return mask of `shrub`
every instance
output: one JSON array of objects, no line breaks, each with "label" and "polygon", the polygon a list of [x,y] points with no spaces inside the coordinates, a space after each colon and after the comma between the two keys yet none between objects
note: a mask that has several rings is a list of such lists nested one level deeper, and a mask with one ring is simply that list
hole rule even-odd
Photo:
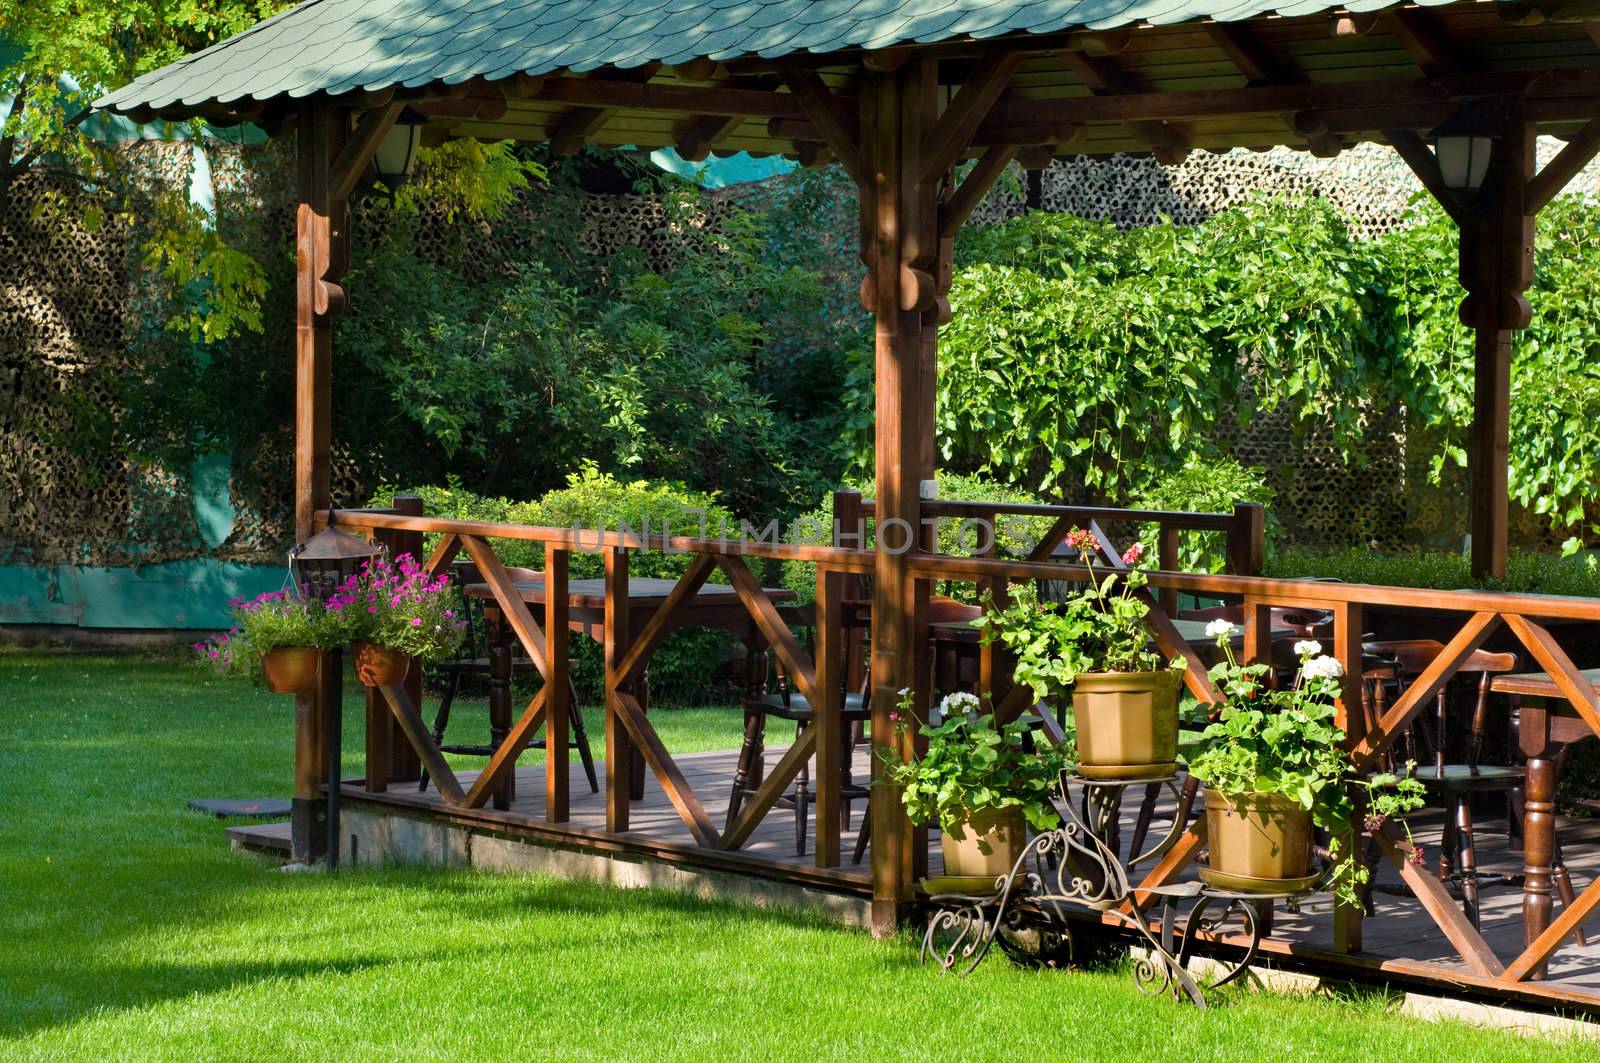
[{"label": "shrub", "polygon": [[1331,550],[1295,548],[1281,550],[1267,560],[1266,575],[1283,578],[1330,577],[1353,583],[1441,589],[1480,588],[1499,591],[1600,598],[1600,568],[1588,557],[1565,557],[1542,553],[1515,553],[1509,556],[1506,578],[1477,581],[1472,577],[1468,558],[1456,552],[1423,549],[1385,554],[1358,548]]},{"label": "shrub", "polygon": [[[1025,504],[1039,504],[1040,499],[1032,493],[980,476],[941,472],[937,475],[941,500]],[[1047,534],[1053,522],[1050,518],[1001,518],[996,527],[996,551],[1003,556],[1022,557],[1031,545]],[[795,519],[785,540],[805,545],[831,545],[833,525],[832,491],[815,508]],[[940,520],[937,539],[939,552],[959,556],[970,556],[974,551],[976,537],[954,520]],[[790,561],[782,564],[782,585],[796,592],[802,601],[812,601],[815,595],[815,564]],[[975,603],[979,598],[973,583],[951,581],[942,590],[963,601]],[[854,490],[870,501],[875,491],[872,484],[854,479],[841,486],[841,490]],[[874,545],[870,520],[863,546],[870,549]]]},{"label": "shrub", "polygon": [[[1240,502],[1259,503],[1266,507],[1267,539],[1269,545],[1277,536],[1278,522],[1272,508],[1274,493],[1266,483],[1264,468],[1246,466],[1231,457],[1204,458],[1191,454],[1180,467],[1161,474],[1147,489],[1129,502],[1131,508],[1208,513],[1228,513]],[[1227,559],[1225,532],[1180,532],[1180,567],[1187,571],[1221,572]],[[1149,527],[1142,530],[1141,541],[1149,553],[1157,547],[1157,528]],[[1163,567],[1171,567],[1170,559],[1160,558]]]},{"label": "shrub", "polygon": [[[453,483],[447,486],[381,490],[368,504],[388,507],[397,492],[421,495],[429,516],[502,522],[595,532],[625,530],[656,533],[669,526],[672,534],[699,536],[702,519],[708,534],[714,537],[725,527],[731,536],[738,534],[739,522],[714,494],[691,490],[680,484],[620,480],[589,465],[570,475],[566,486],[529,503],[479,496]],[[654,704],[704,703],[727,694],[717,675],[730,654],[732,640],[726,632],[685,627],[669,635],[653,655],[648,672]],[[574,681],[582,698],[592,705],[603,695],[603,649],[590,638],[574,638],[570,641]],[[629,577],[675,579],[687,569],[691,555],[650,550],[630,552]],[[492,539],[496,553],[507,566],[544,569],[544,545],[536,541]],[[602,554],[571,552],[568,572],[572,579],[602,578],[605,570]],[[431,552],[440,536],[428,535],[425,545]],[[712,582],[723,582],[721,573],[712,573]]]}]

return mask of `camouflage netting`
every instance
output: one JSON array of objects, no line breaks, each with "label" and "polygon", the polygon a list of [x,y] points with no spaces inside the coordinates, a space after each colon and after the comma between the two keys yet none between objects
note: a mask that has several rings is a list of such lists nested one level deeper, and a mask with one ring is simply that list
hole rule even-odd
[{"label": "camouflage netting", "polygon": [[[291,442],[287,432],[236,458],[229,485],[235,518],[225,542],[209,546],[197,521],[186,470],[167,470],[115,457],[109,439],[99,456],[85,459],[84,450],[113,399],[90,370],[127,367],[130,340],[151,302],[141,286],[139,207],[119,211],[65,177],[32,175],[18,184],[0,216],[0,261],[7,264],[0,286],[0,562],[136,564],[204,556],[276,562],[288,543]],[[1174,221],[1190,225],[1264,192],[1321,195],[1339,206],[1360,234],[1379,235],[1398,226],[1418,186],[1390,151],[1368,144],[1328,161],[1285,150],[1221,155],[1198,152],[1177,168],[1134,157],[1060,159],[1042,177],[1042,206],[1131,227]],[[1372,411],[1364,460],[1354,467],[1315,431],[1298,439],[1282,416],[1259,417],[1247,428],[1218,426],[1229,449],[1248,464],[1265,466],[1277,491],[1279,519],[1291,540],[1309,544],[1363,539],[1385,547],[1456,538],[1463,530],[1462,484],[1429,486],[1425,469],[1409,457],[1400,411]],[[789,193],[780,181],[707,193],[692,216],[647,196],[591,196],[583,204],[578,247],[591,255],[636,245],[656,264],[669,263],[683,242],[685,226],[714,228],[732,208],[785,209]],[[213,148],[208,153],[224,232],[247,231],[263,246],[292,246],[291,165],[282,148]],[[501,225],[435,224],[419,233],[421,252],[442,261],[506,263],[529,251],[542,205],[534,189]],[[853,199],[840,183],[834,196],[808,202],[804,229],[832,253],[841,314],[851,312],[858,269]],[[123,152],[150,192],[186,181],[193,145],[139,142]],[[349,461],[335,430],[336,498],[362,498],[378,477],[400,473],[379,454]],[[974,217],[989,225],[1024,210],[1019,181],[1000,186]],[[1550,537],[1524,513],[1513,519],[1520,539],[1530,544]],[[1590,168],[1572,189],[1592,196],[1600,187],[1600,171]],[[269,341],[290,343],[286,323],[269,323]],[[359,209],[354,226],[375,220]]]}]

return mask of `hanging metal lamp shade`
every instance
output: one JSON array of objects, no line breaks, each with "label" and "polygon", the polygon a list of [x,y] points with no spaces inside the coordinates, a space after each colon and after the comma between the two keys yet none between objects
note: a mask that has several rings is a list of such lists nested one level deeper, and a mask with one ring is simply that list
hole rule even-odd
[{"label": "hanging metal lamp shade", "polygon": [[363,564],[385,553],[385,549],[359,537],[338,529],[335,525],[335,512],[330,510],[327,528],[290,551],[289,558],[292,579],[301,596],[307,599],[327,600],[346,579],[358,572]]}]

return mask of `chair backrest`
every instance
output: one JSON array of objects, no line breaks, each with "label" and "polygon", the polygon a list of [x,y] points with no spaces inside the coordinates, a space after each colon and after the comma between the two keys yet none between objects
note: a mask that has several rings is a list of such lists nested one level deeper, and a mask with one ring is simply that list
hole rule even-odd
[{"label": "chair backrest", "polygon": [[965,603],[943,596],[935,596],[930,599],[928,610],[928,623],[933,624],[955,624],[971,622],[982,616],[983,610],[980,605]]}]

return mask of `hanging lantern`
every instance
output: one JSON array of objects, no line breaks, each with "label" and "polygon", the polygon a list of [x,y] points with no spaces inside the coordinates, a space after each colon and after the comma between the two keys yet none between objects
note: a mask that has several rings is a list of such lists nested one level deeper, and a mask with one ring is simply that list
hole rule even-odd
[{"label": "hanging lantern", "polygon": [[1491,159],[1496,128],[1481,108],[1469,105],[1463,108],[1429,135],[1433,141],[1441,178],[1446,187],[1458,192],[1478,192],[1484,184]]},{"label": "hanging lantern", "polygon": [[335,511],[330,509],[327,527],[305,543],[296,546],[289,555],[291,577],[300,594],[307,599],[326,600],[351,576],[359,572],[362,565],[385,552],[384,548],[335,527]]},{"label": "hanging lantern", "polygon": [[392,194],[414,173],[423,126],[407,112],[396,122],[378,145],[373,156],[373,164],[379,178]]}]

